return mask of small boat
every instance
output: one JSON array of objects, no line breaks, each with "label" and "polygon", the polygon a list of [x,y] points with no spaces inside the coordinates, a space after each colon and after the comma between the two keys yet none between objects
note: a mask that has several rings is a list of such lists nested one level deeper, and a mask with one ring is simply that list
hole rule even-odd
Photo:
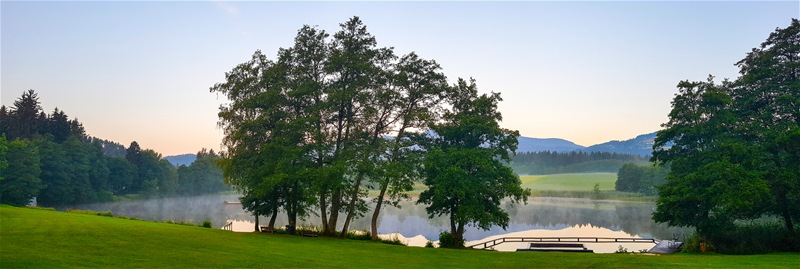
[{"label": "small boat", "polygon": [[681,251],[683,246],[683,242],[681,242],[674,240],[660,240],[654,247],[649,250],[648,249],[648,253],[664,254],[669,254]]}]

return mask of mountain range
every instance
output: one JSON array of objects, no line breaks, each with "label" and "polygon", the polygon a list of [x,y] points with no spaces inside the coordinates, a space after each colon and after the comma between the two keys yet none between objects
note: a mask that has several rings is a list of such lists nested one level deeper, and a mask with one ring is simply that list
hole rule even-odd
[{"label": "mountain range", "polygon": [[543,151],[558,152],[570,152],[574,151],[587,152],[604,152],[648,156],[652,153],[652,148],[656,134],[654,131],[653,133],[643,134],[627,140],[614,140],[586,147],[579,145],[567,140],[556,138],[547,138],[545,139],[539,138],[519,137],[519,145],[517,151],[518,153],[525,152],[539,152]]},{"label": "mountain range", "polygon": [[[567,140],[558,138],[535,138],[520,136],[518,139],[519,143],[517,153],[526,152],[539,152],[543,151],[558,152],[604,152],[648,156],[652,153],[652,148],[656,134],[654,131],[653,133],[643,134],[627,140],[614,140],[586,147],[579,145]],[[195,154],[180,154],[182,155],[169,156],[163,157],[175,166],[184,165],[190,165],[196,158]]]}]

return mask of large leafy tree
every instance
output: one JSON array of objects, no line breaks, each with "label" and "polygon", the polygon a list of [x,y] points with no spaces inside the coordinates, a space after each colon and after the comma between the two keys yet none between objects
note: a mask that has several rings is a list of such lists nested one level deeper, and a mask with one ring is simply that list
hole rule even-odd
[{"label": "large leafy tree", "polygon": [[345,214],[342,235],[347,230],[351,219],[360,215],[367,207],[363,200],[365,179],[374,174],[376,158],[383,152],[380,148],[386,143],[382,136],[390,132],[390,120],[395,112],[393,89],[388,86],[387,64],[393,57],[390,50],[377,48],[374,37],[369,34],[360,19],[355,17],[341,25],[342,30],[336,33],[330,43],[326,32],[306,25],[299,30],[292,47],[280,49],[276,62],[269,61],[260,51],[255,53],[251,61],[239,65],[226,75],[227,81],[213,86],[211,91],[225,94],[232,103],[220,109],[220,122],[226,132],[225,142],[227,151],[220,163],[227,179],[243,193],[243,205],[258,215],[274,215],[280,209],[286,211],[292,226],[297,216],[304,216],[314,202],[320,211],[324,233],[335,234],[341,212]]},{"label": "large leafy tree", "polygon": [[133,141],[127,149],[125,159],[134,167],[135,175],[130,185],[130,192],[135,193],[158,194],[174,194],[177,189],[177,175],[172,166],[167,160],[164,160],[160,154],[150,149],[142,149],[137,141]]},{"label": "large leafy tree", "polygon": [[[238,66],[226,74],[227,81],[213,86],[210,91],[225,94],[232,103],[219,109],[220,123],[226,134],[224,141],[227,151],[219,163],[228,182],[236,187],[243,195],[241,199],[244,207],[257,215],[273,214],[277,212],[277,206],[281,206],[286,210],[290,227],[295,227],[298,215],[302,216],[308,206],[308,196],[303,193],[309,187],[301,185],[307,167],[303,144],[305,136],[303,130],[308,126],[299,120],[302,114],[295,114],[303,108],[293,106],[287,83],[286,65],[270,62],[260,51],[256,51],[251,60]],[[282,50],[283,55],[289,54],[288,50]]]},{"label": "large leafy tree", "polygon": [[375,200],[375,206],[371,220],[371,235],[373,240],[378,240],[377,221],[382,208],[387,204],[397,206],[398,201],[407,197],[403,192],[411,189],[413,182],[421,180],[422,151],[414,145],[419,144],[418,136],[410,130],[424,130],[429,128],[429,124],[439,117],[437,108],[441,107],[440,103],[447,91],[446,77],[441,72],[441,68],[435,61],[423,59],[413,52],[400,58],[390,77],[391,82],[390,86],[395,89],[386,96],[390,99],[385,101],[393,107],[392,114],[387,116],[388,123],[386,127],[396,134],[394,138],[389,140],[376,140],[383,143],[377,150],[379,157],[374,159],[376,168],[371,176],[373,181],[377,183],[379,192]]},{"label": "large leafy tree", "polygon": [[498,127],[502,117],[497,110],[497,103],[502,100],[498,93],[478,95],[477,87],[473,80],[468,82],[460,78],[447,97],[453,109],[445,113],[443,121],[433,125],[431,129],[435,134],[424,160],[425,183],[429,188],[421,193],[418,202],[427,205],[426,209],[430,216],[440,215],[449,215],[451,230],[454,242],[462,245],[465,225],[471,224],[483,229],[488,229],[493,225],[498,225],[504,228],[508,225],[509,216],[501,207],[501,202],[508,197],[511,202],[525,202],[531,190],[522,188],[520,178],[506,165],[517,146],[518,132]]},{"label": "large leafy tree", "polygon": [[648,195],[657,195],[657,186],[664,184],[666,175],[670,169],[666,166],[643,166],[632,163],[628,163],[619,168],[617,175],[617,179],[615,182],[615,190],[629,192],[636,192]]},{"label": "large leafy tree", "polygon": [[46,186],[38,198],[41,203],[47,205],[66,205],[89,202],[100,200],[107,200],[111,199],[108,189],[108,177],[110,173],[105,159],[101,154],[101,150],[88,143],[83,142],[80,138],[72,136],[63,143],[59,144],[47,139],[41,138],[33,140],[40,153],[41,165],[41,179]]},{"label": "large leafy tree", "polygon": [[228,189],[223,180],[222,172],[215,161],[220,157],[213,151],[204,148],[197,152],[195,161],[188,166],[182,165],[177,168],[178,180],[179,189],[177,191],[182,194],[191,195],[211,193],[222,191]]},{"label": "large leafy tree", "polygon": [[109,191],[116,195],[121,195],[134,193],[133,183],[136,181],[136,167],[125,159],[120,157],[108,157],[106,160],[107,166],[109,170]]},{"label": "large leafy tree", "polygon": [[[15,205],[26,205],[34,197],[36,197],[44,186],[40,178],[41,173],[38,149],[27,139],[18,139],[8,143],[8,152],[3,156],[8,158],[8,166],[0,170],[1,171],[0,178],[4,178],[0,182],[0,202]],[[1,138],[3,142],[6,140]]]},{"label": "large leafy tree", "polygon": [[224,94],[230,102],[220,107],[220,124],[225,131],[225,152],[219,161],[227,182],[235,186],[242,194],[243,207],[257,215],[274,215],[279,211],[286,211],[291,226],[315,205],[322,220],[323,234],[346,234],[353,219],[363,216],[368,209],[366,196],[368,188],[377,188],[376,209],[372,216],[372,236],[377,239],[377,220],[383,206],[392,205],[406,197],[401,193],[410,189],[413,181],[421,178],[421,153],[419,145],[419,132],[428,129],[429,124],[439,118],[444,94],[449,88],[438,64],[412,53],[398,59],[391,48],[378,47],[376,39],[357,16],[339,25],[341,29],[331,36],[315,27],[305,26],[299,30],[292,47],[279,49],[276,61],[271,61],[258,50],[248,62],[242,63],[226,74],[226,81],[213,86],[210,91]]},{"label": "large leafy tree", "polygon": [[707,239],[733,223],[734,220],[758,217],[761,206],[768,202],[768,191],[766,182],[760,179],[751,169],[757,165],[757,161],[751,158],[753,151],[735,134],[729,131],[735,128],[738,123],[731,110],[730,83],[724,80],[722,84],[714,84],[712,76],[705,82],[694,82],[684,81],[678,84],[679,92],[673,100],[669,120],[658,133],[654,145],[653,160],[663,164],[670,163],[671,170],[667,177],[667,183],[659,188],[659,196],[653,219],[658,222],[665,222],[672,226],[694,226],[701,238]]},{"label": "large leafy tree", "polygon": [[330,48],[330,55],[325,64],[325,71],[330,75],[330,82],[327,88],[327,101],[332,119],[327,125],[334,135],[332,151],[333,159],[332,163],[338,173],[328,179],[325,186],[331,190],[322,190],[330,193],[328,203],[327,208],[322,204],[321,210],[329,212],[327,223],[323,223],[329,233],[334,232],[338,219],[338,214],[342,212],[346,213],[342,229],[342,237],[347,232],[351,219],[362,214],[367,208],[362,198],[367,194],[362,187],[365,178],[373,171],[375,151],[383,141],[380,136],[386,133],[388,125],[387,121],[393,110],[391,103],[392,91],[386,85],[386,73],[382,66],[394,57],[390,49],[377,47],[377,41],[358,17],[354,17],[340,25],[340,30],[334,34]]},{"label": "large leafy tree", "polygon": [[760,158],[762,163],[757,169],[769,183],[774,202],[769,211],[782,217],[788,231],[794,234],[794,225],[800,218],[800,170],[797,161],[800,157],[800,152],[797,147],[797,134],[800,130],[800,21],[793,19],[790,25],[783,29],[778,28],[758,47],[749,52],[746,57],[737,63],[741,75],[737,81],[733,92],[735,113],[743,123],[736,131],[758,152],[754,156]]},{"label": "large leafy tree", "polygon": [[721,85],[714,83],[712,76],[705,82],[682,82],[678,85],[679,91],[672,102],[673,107],[664,130],[659,131],[654,145],[653,160],[672,165],[666,184],[660,188],[654,220],[680,226],[694,226],[701,238],[713,240],[716,233],[726,230],[736,219],[751,219],[770,213],[783,218],[790,239],[794,237],[794,224],[800,216],[800,153],[798,146],[800,139],[800,46],[800,22],[794,18],[789,27],[772,32],[767,40],[736,64],[740,67],[740,76],[735,82],[723,81]]}]

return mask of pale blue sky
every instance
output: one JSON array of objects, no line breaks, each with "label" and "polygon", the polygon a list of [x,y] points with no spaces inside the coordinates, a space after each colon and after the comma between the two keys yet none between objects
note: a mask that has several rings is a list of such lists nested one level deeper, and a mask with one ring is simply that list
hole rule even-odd
[{"label": "pale blue sky", "polygon": [[800,12],[800,1],[766,2],[15,2],[1,1],[0,6],[0,102],[8,107],[26,89],[36,90],[48,114],[55,106],[83,122],[89,134],[128,145],[132,141],[167,155],[195,152],[203,147],[219,149],[222,132],[216,127],[218,107],[224,100],[209,92],[207,88],[224,79],[224,73],[260,49],[274,58],[279,47],[290,47],[297,30],[304,24],[315,25],[332,33],[338,30],[338,24],[353,16],[360,16],[381,46],[393,46],[398,56],[414,50],[423,57],[438,60],[451,82],[458,77],[475,77],[482,92],[499,91],[505,100],[499,105],[504,117],[503,127],[519,130],[523,136],[564,138],[585,146],[655,131],[666,121],[676,84],[682,79],[703,80],[710,74],[734,79],[738,74],[734,64],[765,39],[777,27],[785,28]]}]

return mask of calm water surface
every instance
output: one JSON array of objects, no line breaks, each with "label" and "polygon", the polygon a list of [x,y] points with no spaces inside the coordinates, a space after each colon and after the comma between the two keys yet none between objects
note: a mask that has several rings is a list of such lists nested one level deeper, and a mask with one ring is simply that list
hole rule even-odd
[{"label": "calm water surface", "polygon": [[[654,223],[650,218],[656,204],[642,202],[598,201],[583,199],[559,198],[543,198],[529,198],[527,205],[513,204],[503,204],[511,219],[505,230],[497,226],[485,231],[474,227],[466,227],[465,236],[468,245],[503,236],[529,236],[548,237],[552,236],[573,237],[581,236],[594,237],[636,237],[666,239],[688,235],[689,230],[669,227]],[[100,211],[111,211],[116,215],[121,215],[156,221],[180,221],[198,224],[209,219],[214,227],[221,227],[233,221],[233,230],[240,232],[254,232],[254,217],[242,209],[236,194],[214,194],[205,196],[162,198],[146,200],[88,204],[72,206],[72,208]],[[449,230],[449,222],[446,216],[429,218],[423,205],[417,205],[412,201],[400,202],[401,208],[385,207],[382,211],[379,220],[379,233],[397,237],[411,245],[424,245],[428,240],[437,241],[439,232]],[[597,252],[613,252],[622,246],[631,251],[649,249],[654,244],[623,244],[608,243],[586,245]],[[352,221],[351,230],[369,230],[372,211],[363,217]],[[506,243],[496,247],[497,250],[510,251],[528,246],[522,243]],[[318,216],[312,215],[299,222],[304,225],[319,226],[321,222]],[[275,226],[282,226],[286,224],[286,215],[279,215]],[[258,219],[263,224],[267,223],[269,218],[263,216]]]}]

